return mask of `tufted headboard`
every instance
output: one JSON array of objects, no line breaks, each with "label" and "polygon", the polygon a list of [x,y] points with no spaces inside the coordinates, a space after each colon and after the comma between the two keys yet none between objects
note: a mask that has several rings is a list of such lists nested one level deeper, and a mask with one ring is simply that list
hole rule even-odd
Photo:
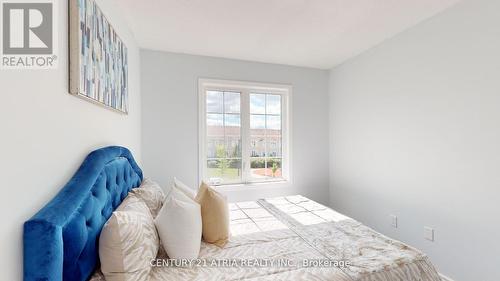
[{"label": "tufted headboard", "polygon": [[80,281],[87,280],[99,263],[98,248],[99,234],[104,224],[131,189],[139,186],[143,178],[142,172],[128,149],[116,146],[96,150],[88,155],[76,173],[71,179],[54,198],[24,225],[24,281],[50,281],[71,280]]}]

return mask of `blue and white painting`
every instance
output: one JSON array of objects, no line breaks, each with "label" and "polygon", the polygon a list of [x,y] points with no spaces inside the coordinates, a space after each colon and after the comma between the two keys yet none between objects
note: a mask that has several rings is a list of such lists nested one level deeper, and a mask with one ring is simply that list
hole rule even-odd
[{"label": "blue and white painting", "polygon": [[70,75],[71,93],[99,103],[124,113],[128,113],[128,66],[127,49],[103,13],[97,5],[94,0],[71,0],[72,2],[70,17],[70,30],[75,34],[70,34],[71,46],[71,60]]}]

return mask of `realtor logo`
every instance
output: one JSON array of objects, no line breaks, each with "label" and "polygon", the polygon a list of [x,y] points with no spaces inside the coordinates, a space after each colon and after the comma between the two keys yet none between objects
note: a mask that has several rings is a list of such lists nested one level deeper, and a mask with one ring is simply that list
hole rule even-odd
[{"label": "realtor logo", "polygon": [[56,52],[57,46],[56,35],[56,12],[54,0],[36,1],[25,2],[9,0],[0,1],[2,12],[2,40],[1,67],[9,69],[51,69],[57,67],[57,56]]}]

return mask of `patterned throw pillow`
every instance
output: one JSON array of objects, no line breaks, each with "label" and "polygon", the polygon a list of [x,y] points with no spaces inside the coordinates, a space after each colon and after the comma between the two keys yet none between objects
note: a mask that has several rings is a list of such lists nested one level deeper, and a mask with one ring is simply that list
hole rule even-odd
[{"label": "patterned throw pillow", "polygon": [[102,229],[99,241],[99,253],[101,264],[101,270],[107,281],[144,281],[149,280],[149,276],[151,269],[150,263],[157,255],[159,247],[159,238],[154,223],[153,219],[145,203],[136,198],[128,196],[124,202],[126,206],[120,206],[121,211],[115,211]]},{"label": "patterned throw pillow", "polygon": [[129,193],[125,199],[123,201],[117,208],[115,211],[116,212],[120,211],[125,212],[136,212],[141,213],[144,215],[149,215],[152,219],[152,215],[150,211],[150,210],[142,198],[140,198],[137,194],[131,193]]},{"label": "patterned throw pillow", "polygon": [[[149,209],[154,219],[160,210],[165,200],[166,196],[161,187],[155,182],[149,179],[145,179],[142,183],[138,188],[134,188],[129,194],[133,194],[142,199],[145,203]],[[169,192],[170,190],[166,191]]]}]

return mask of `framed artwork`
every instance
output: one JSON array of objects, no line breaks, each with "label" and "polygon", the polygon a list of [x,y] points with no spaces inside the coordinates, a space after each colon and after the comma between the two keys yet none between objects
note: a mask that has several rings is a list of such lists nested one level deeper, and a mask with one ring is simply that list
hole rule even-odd
[{"label": "framed artwork", "polygon": [[70,48],[70,93],[79,97],[122,113],[128,114],[128,65],[127,48],[94,0],[70,0],[69,26]]}]

